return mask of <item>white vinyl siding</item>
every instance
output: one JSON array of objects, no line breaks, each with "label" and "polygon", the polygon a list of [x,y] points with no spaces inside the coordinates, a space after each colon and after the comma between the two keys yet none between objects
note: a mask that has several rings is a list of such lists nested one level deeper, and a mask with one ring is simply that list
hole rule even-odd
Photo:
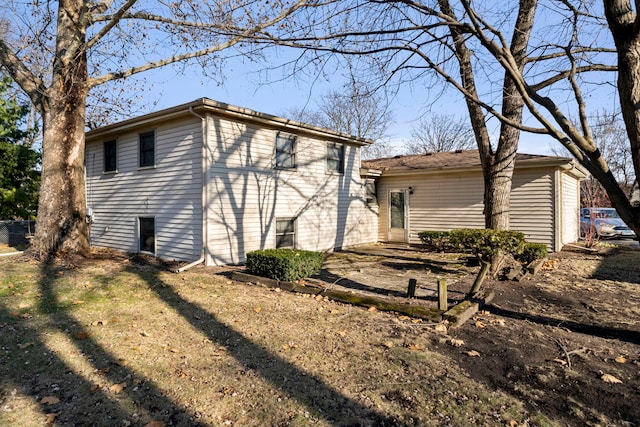
[{"label": "white vinyl siding", "polygon": [[91,227],[91,245],[114,248],[130,252],[139,252],[138,217],[155,217],[155,254],[162,259],[192,261],[200,256],[202,245],[202,156],[201,123],[199,119],[192,118],[178,122],[171,122],[155,126],[155,168],[139,169],[139,135],[150,129],[142,129],[118,135],[118,174],[101,174],[104,165],[102,141],[87,143],[86,157],[87,183],[87,204],[95,214],[95,221]]},{"label": "white vinyl siding", "polygon": [[566,173],[561,173],[562,209],[561,215],[562,227],[562,234],[561,244],[572,243],[578,241],[579,237],[579,208],[580,204],[579,185],[579,181],[575,178]]},{"label": "white vinyl siding", "polygon": [[244,262],[247,251],[275,247],[275,218],[290,218],[296,220],[296,248],[310,250],[327,250],[376,241],[377,227],[376,213],[366,205],[364,179],[360,178],[359,147],[345,144],[345,173],[341,175],[326,174],[326,141],[303,134],[296,134],[296,170],[274,170],[275,137],[277,130],[209,116],[209,145],[208,234],[209,248],[207,265],[232,264]]},{"label": "white vinyl siding", "polygon": [[[413,194],[409,194],[409,243],[419,243],[418,233],[425,230],[449,231],[458,228],[484,228],[483,201],[484,187],[481,171],[473,172],[439,173],[416,173],[394,176],[384,176],[378,181],[379,209],[379,241],[387,241],[389,228],[388,195],[391,189],[407,189],[412,186]],[[554,251],[554,203],[553,168],[539,169],[516,169],[513,180],[510,211],[511,229],[523,232],[528,241],[547,244]]]}]

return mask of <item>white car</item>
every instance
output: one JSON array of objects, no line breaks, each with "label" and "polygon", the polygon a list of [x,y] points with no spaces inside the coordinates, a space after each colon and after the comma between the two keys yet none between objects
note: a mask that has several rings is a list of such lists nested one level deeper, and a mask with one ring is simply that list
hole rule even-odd
[{"label": "white car", "polygon": [[611,208],[582,208],[580,212],[580,235],[583,237],[591,234],[601,238],[636,238],[635,233],[622,220],[615,209]]}]

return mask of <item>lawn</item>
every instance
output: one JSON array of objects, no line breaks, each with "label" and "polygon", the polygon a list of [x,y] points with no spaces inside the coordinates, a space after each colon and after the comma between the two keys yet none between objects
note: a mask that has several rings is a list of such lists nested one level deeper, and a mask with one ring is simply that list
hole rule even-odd
[{"label": "lawn", "polygon": [[[493,356],[479,346],[481,341],[503,345],[499,330],[517,332],[519,322],[535,322],[486,311],[460,329],[449,329],[446,324],[434,324],[404,316],[340,304],[319,296],[299,295],[228,280],[225,269],[197,267],[177,275],[150,260],[97,250],[91,258],[67,264],[44,265],[21,256],[0,259],[0,425],[210,426],[405,425],[487,425],[523,426],[639,422],[638,410],[624,415],[620,409],[585,408],[561,417],[557,408],[548,411],[535,400],[564,399],[562,392],[548,389],[543,399],[536,388],[519,392],[474,371],[474,364],[487,365]],[[607,339],[619,359],[608,372],[624,385],[601,381],[597,373],[589,372],[595,386],[610,388],[610,393],[638,397],[639,342],[617,338],[623,348],[614,350],[616,338]],[[602,357],[594,348],[564,356],[556,349],[558,360],[573,360],[572,368],[551,359],[544,363],[549,381],[560,372],[568,382],[580,383],[582,360]],[[530,331],[523,328],[522,341],[508,344],[517,347],[532,345]],[[626,313],[625,321],[636,322],[636,308]],[[541,330],[553,333],[552,326],[540,324]],[[567,349],[573,342],[562,336]],[[516,376],[508,383],[519,384]]]}]

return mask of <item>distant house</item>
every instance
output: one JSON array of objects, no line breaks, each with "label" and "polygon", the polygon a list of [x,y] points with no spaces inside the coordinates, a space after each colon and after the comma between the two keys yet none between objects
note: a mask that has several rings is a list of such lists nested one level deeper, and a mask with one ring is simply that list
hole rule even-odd
[{"label": "distant house", "polygon": [[154,255],[162,259],[203,262],[207,265],[243,263],[247,252],[262,248],[291,247],[313,250],[328,250],[377,241],[377,206],[367,203],[367,180],[361,176],[360,149],[370,141],[203,98],[195,101],[93,130],[86,134],[86,174],[87,206],[91,221],[91,245]]},{"label": "distant house", "polygon": [[[379,207],[379,222],[378,241],[419,243],[418,232],[425,230],[435,230],[446,231],[457,228],[484,228],[483,201],[483,179],[478,150],[472,150],[424,155],[401,156],[362,162],[371,177],[377,176],[376,184]],[[579,181],[586,177],[586,170],[573,160],[561,157],[517,154],[512,186],[510,213],[510,228],[524,233],[528,241],[546,244],[552,252],[560,250],[564,244],[577,241],[579,230]]]}]

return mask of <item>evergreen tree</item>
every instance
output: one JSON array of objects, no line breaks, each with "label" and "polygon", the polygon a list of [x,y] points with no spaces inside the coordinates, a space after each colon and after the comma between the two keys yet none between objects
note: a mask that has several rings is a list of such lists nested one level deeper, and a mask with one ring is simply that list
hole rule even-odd
[{"label": "evergreen tree", "polygon": [[39,166],[41,155],[32,148],[32,138],[35,133],[35,129],[26,129],[26,118],[29,112],[29,105],[20,103],[11,93],[13,83],[10,77],[4,76],[0,79],[0,219],[31,219],[36,210],[40,177]]}]

